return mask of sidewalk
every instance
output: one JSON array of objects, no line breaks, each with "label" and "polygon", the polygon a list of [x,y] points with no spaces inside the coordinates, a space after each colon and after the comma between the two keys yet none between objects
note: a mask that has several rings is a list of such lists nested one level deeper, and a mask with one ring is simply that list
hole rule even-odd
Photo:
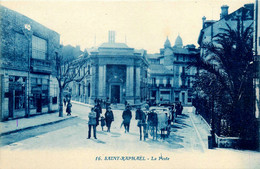
[{"label": "sidewalk", "polygon": [[210,131],[211,129],[209,125],[204,119],[201,115],[195,115],[195,112],[193,107],[185,107],[185,108],[189,115],[192,123],[194,126],[196,132],[199,138],[200,142],[200,143],[203,147],[204,151],[208,149],[208,136],[210,135]]},{"label": "sidewalk", "polygon": [[29,118],[24,118],[6,121],[4,122],[0,122],[0,136],[9,134],[24,130],[35,128],[41,126],[57,123],[66,120],[71,119],[76,117],[78,116],[66,116],[66,114],[64,110],[63,117],[59,117],[59,116],[58,112],[47,114],[45,114],[33,116]]}]

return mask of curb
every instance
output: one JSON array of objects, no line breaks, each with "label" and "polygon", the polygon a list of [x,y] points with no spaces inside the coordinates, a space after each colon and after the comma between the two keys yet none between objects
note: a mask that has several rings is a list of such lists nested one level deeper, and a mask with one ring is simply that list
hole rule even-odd
[{"label": "curb", "polygon": [[210,126],[204,118],[199,114],[199,116],[201,119],[207,126],[209,130],[212,130]]},{"label": "curb", "polygon": [[91,108],[95,106],[89,104],[83,103],[76,101],[71,100],[73,101],[70,102],[80,105],[85,106]]},{"label": "curb", "polygon": [[78,116],[74,116],[64,119],[59,120],[45,123],[33,126],[31,126],[23,128],[10,131],[2,133],[0,133],[0,136],[2,136],[14,133],[21,131],[22,131],[35,128],[42,126],[50,125],[53,124],[57,123],[71,119],[73,119],[77,117]]},{"label": "curb", "polygon": [[193,120],[193,117],[189,116],[190,117],[190,121],[191,121],[197,135],[199,139],[200,144],[202,148],[202,151],[205,152],[206,148],[206,147],[203,141],[199,131],[198,130],[198,129]]}]

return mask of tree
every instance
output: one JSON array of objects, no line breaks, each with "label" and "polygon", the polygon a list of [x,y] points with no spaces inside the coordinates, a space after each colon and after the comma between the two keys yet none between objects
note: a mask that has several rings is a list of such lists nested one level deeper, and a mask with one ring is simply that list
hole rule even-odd
[{"label": "tree", "polygon": [[[222,32],[213,37],[213,41],[202,45],[202,47],[206,49],[206,56],[197,56],[196,61],[192,65],[197,67],[201,70],[204,70],[208,76],[197,76],[197,87],[199,86],[202,91],[210,96],[209,91],[211,86],[206,83],[205,78],[215,78],[213,82],[217,87],[215,91],[211,91],[213,95],[220,97],[215,100],[217,104],[217,107],[221,107],[220,112],[227,117],[231,129],[229,134],[233,136],[238,136],[244,139],[253,139],[254,135],[254,113],[253,106],[254,108],[253,77],[253,69],[252,60],[253,62],[252,37],[253,33],[252,24],[245,28],[240,26],[240,20],[238,20],[236,29],[232,29],[230,25],[226,24],[227,28],[220,28]],[[203,77],[205,80],[199,79]]]},{"label": "tree", "polygon": [[67,88],[68,84],[73,81],[79,82],[83,80],[89,73],[85,71],[85,65],[88,59],[88,55],[87,52],[83,52],[85,53],[81,55],[77,58],[76,59],[72,58],[65,57],[61,54],[57,54],[55,60],[56,80],[57,78],[59,89],[59,117],[63,117],[63,93],[65,88]]}]

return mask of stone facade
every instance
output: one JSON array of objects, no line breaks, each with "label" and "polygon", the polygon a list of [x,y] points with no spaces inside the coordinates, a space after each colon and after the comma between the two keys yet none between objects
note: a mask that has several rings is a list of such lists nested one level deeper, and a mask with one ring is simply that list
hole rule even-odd
[{"label": "stone facade", "polygon": [[58,90],[56,79],[51,76],[51,72],[53,72],[53,67],[51,63],[59,49],[59,41],[60,37],[59,34],[49,29],[29,18],[21,14],[0,5],[1,25],[0,23],[1,41],[1,61],[0,65],[1,87],[1,120],[6,120],[10,118],[16,118],[36,114],[48,112],[57,110],[58,106],[57,104]]},{"label": "stone facade", "polygon": [[160,49],[160,53],[156,54],[148,54],[147,57],[150,64],[149,70],[151,87],[150,90],[150,100],[154,103],[158,104],[159,103],[170,103],[181,102],[185,105],[191,105],[192,101],[192,81],[197,71],[196,68],[192,67],[188,69],[187,68],[192,59],[195,55],[199,53],[199,52],[194,45],[188,45],[183,47],[182,39],[179,35],[175,40],[175,45],[172,47],[168,37],[167,38],[164,45],[164,48]]},{"label": "stone facade", "polygon": [[125,101],[131,104],[137,104],[147,99],[148,92],[147,87],[148,83],[147,76],[148,63],[145,57],[147,51],[143,50],[136,50],[127,46],[126,44],[122,43],[115,43],[115,35],[113,31],[109,33],[109,42],[103,44],[97,48],[88,49],[89,54],[88,57],[88,61],[84,69],[87,69],[89,73],[86,77],[82,82],[73,82],[70,86],[72,89],[72,99],[75,100],[88,103],[93,104],[95,99],[100,99],[105,100],[109,99],[110,102],[115,103],[125,103]]}]

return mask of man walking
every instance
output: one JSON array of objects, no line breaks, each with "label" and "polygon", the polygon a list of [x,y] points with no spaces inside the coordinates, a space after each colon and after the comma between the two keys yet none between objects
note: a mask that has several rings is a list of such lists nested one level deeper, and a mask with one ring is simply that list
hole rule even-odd
[{"label": "man walking", "polygon": [[146,134],[145,136],[146,130],[146,116],[144,112],[142,111],[140,106],[139,106],[136,111],[136,114],[135,119],[139,121],[138,122],[137,126],[139,127],[140,135],[140,142],[142,139],[142,127],[143,129],[144,141],[146,138]]},{"label": "man walking", "polygon": [[129,107],[130,106],[127,106],[122,115],[124,127],[125,129],[125,133],[128,132],[129,132],[131,117],[132,119],[132,113]]},{"label": "man walking", "polygon": [[93,127],[94,138],[97,139],[96,136],[96,111],[95,113],[94,108],[91,108],[91,111],[88,116],[89,117],[88,128],[89,128],[88,133],[88,139],[92,138],[91,137],[91,127]]},{"label": "man walking", "polygon": [[107,127],[107,132],[110,132],[111,124],[113,120],[114,122],[114,117],[113,113],[110,106],[109,108],[108,106],[108,108],[105,114],[105,119]]}]

